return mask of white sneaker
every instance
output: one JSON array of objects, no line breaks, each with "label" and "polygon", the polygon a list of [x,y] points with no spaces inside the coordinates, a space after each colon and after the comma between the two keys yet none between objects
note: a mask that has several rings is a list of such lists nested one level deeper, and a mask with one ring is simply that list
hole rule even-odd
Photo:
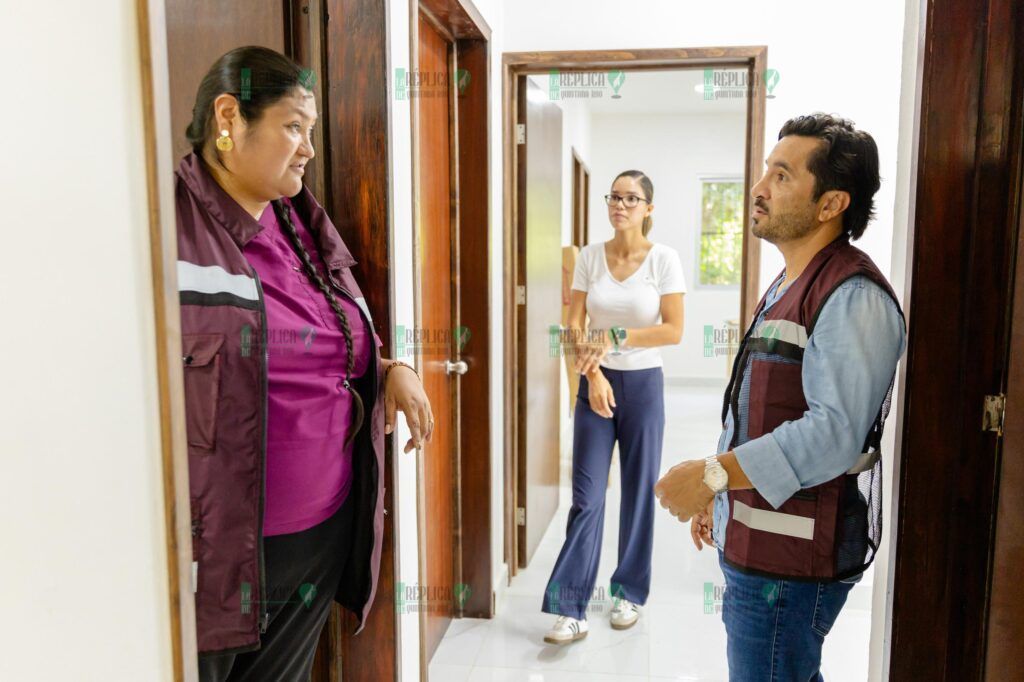
[{"label": "white sneaker", "polygon": [[624,599],[615,599],[615,604],[611,613],[611,624],[613,629],[622,630],[632,627],[638,619],[639,613],[637,606],[633,603]]},{"label": "white sneaker", "polygon": [[553,627],[545,634],[544,641],[552,644],[563,645],[586,637],[588,633],[588,625],[586,620],[578,620],[568,616],[563,615],[558,617]]}]

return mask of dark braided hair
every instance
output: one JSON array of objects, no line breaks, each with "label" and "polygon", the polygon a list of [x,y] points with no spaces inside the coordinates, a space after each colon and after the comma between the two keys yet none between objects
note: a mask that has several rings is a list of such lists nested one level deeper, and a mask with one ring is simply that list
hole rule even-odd
[{"label": "dark braided hair", "polygon": [[339,303],[305,248],[291,219],[290,209],[279,199],[271,202],[278,220],[288,236],[293,248],[302,261],[305,271],[323,293],[339,321],[344,335],[347,353],[346,372],[343,386],[351,393],[356,409],[352,427],[345,443],[346,448],[360,429],[364,418],[364,408],[361,398],[350,381],[354,366],[353,339],[347,314]]}]

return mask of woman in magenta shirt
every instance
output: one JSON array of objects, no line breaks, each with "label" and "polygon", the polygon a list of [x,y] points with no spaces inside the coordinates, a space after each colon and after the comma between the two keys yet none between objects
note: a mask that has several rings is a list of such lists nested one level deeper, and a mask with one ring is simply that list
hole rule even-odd
[{"label": "woman in magenta shirt", "polygon": [[383,434],[393,432],[396,409],[404,412],[412,434],[405,452],[431,438],[433,426],[429,403],[415,370],[402,362],[378,358],[379,339],[349,266],[356,264],[331,223],[302,183],[305,166],[314,155],[310,134],[318,116],[307,73],[281,54],[265,48],[245,46],[220,57],[200,84],[187,134],[194,151],[183,159],[176,174],[180,291],[191,492],[199,665],[201,680],[308,679],[319,634],[335,597],[363,621],[373,597],[380,554]]},{"label": "woman in magenta shirt", "polygon": [[263,533],[264,537],[299,532],[328,519],[343,504],[350,485],[352,442],[345,442],[352,429],[353,397],[342,385],[350,351],[354,361],[351,376],[362,377],[372,357],[368,343],[376,343],[376,336],[366,330],[357,304],[336,296],[348,322],[351,350],[333,309],[304,270],[303,259],[289,242],[291,234],[296,234],[308,255],[317,253],[311,237],[287,201],[281,210],[289,212],[290,227],[283,227],[272,206],[264,210],[258,221],[263,228],[243,249],[246,258],[260,276],[266,305],[267,328],[268,388],[266,498]]}]

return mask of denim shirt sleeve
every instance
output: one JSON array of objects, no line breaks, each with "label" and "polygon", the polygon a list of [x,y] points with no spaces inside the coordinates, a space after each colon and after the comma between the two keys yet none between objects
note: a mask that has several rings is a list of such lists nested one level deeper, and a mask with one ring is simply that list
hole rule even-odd
[{"label": "denim shirt sleeve", "polygon": [[827,300],[820,313],[803,355],[802,384],[808,409],[801,418],[783,423],[771,432],[734,448],[737,460],[757,491],[776,509],[800,489],[814,486],[832,479],[851,468],[860,456],[866,436],[890,385],[898,361],[906,346],[906,333],[903,319],[896,305],[877,284],[859,275],[842,284]]}]

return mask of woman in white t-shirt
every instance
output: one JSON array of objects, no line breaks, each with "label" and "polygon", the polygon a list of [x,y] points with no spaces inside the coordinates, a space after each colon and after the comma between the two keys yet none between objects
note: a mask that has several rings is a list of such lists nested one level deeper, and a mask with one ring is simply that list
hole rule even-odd
[{"label": "woman in white t-shirt", "polygon": [[645,604],[650,586],[655,500],[653,489],[658,478],[665,420],[661,347],[681,342],[685,283],[679,255],[673,248],[651,242],[647,237],[652,225],[653,185],[643,172],[631,170],[616,176],[606,200],[609,220],[616,233],[610,241],[585,246],[578,257],[572,287],[568,325],[572,351],[576,352],[575,367],[582,374],[575,412],[573,442],[573,501],[568,520],[566,538],[545,591],[542,611],[560,615],[544,641],[561,645],[587,636],[586,610],[594,588],[600,556],[606,488],[614,443],[619,442],[621,501],[617,567],[611,578],[612,628],[630,628],[638,619],[637,605]]}]

